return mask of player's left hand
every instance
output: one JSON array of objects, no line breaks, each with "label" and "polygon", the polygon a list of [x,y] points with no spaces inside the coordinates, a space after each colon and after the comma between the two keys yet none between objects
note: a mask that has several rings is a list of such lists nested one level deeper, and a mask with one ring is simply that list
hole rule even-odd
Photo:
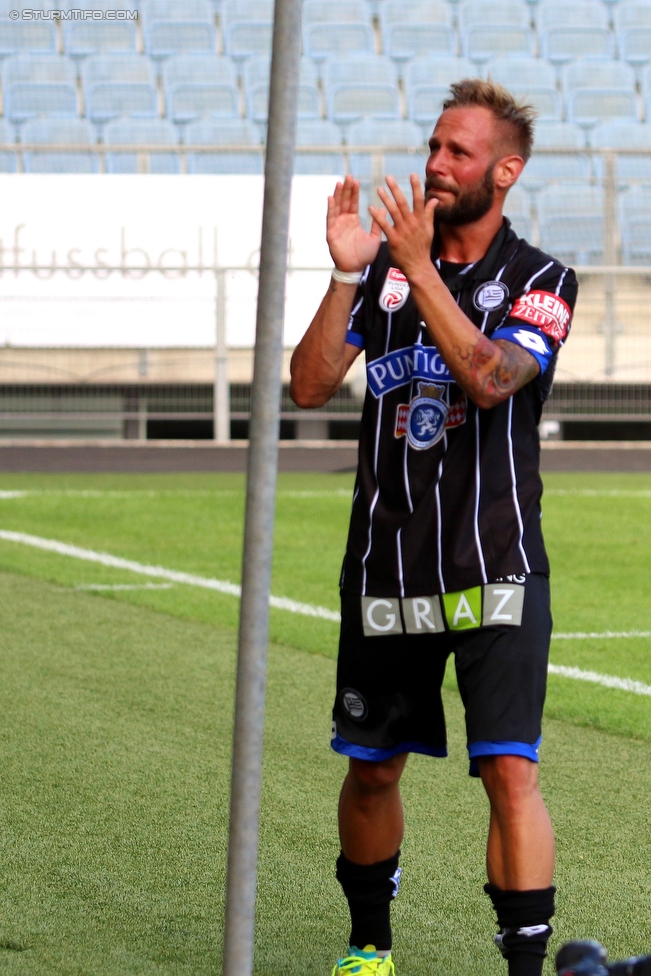
[{"label": "player's left hand", "polygon": [[378,188],[378,194],[387,212],[378,207],[369,206],[369,212],[386,236],[392,258],[408,279],[420,270],[431,269],[431,249],[434,233],[434,214],[438,201],[433,198],[426,202],[420,180],[416,174],[411,174],[410,179],[413,197],[413,210],[394,177],[387,175],[386,180],[390,193],[383,187]]}]

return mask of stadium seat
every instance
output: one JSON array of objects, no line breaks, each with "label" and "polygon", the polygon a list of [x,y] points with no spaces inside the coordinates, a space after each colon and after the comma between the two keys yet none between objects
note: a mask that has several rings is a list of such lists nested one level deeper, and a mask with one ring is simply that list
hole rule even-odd
[{"label": "stadium seat", "polygon": [[457,49],[457,36],[452,27],[452,17],[450,5],[442,0],[384,0],[381,9],[381,20],[384,50],[396,62],[401,63],[421,54],[450,56],[455,54]]},{"label": "stadium seat", "polygon": [[[165,145],[174,146],[178,144],[178,137],[173,123],[163,119],[131,119],[121,118],[107,124],[104,134],[104,141],[107,146],[116,145]],[[180,172],[180,161],[177,153],[106,153],[106,169],[108,173],[138,173],[143,171],[154,174],[176,174]]]},{"label": "stadium seat", "polygon": [[366,182],[374,178],[383,179],[386,174],[394,176],[405,190],[409,188],[410,200],[411,196],[409,177],[412,172],[418,173],[422,183],[428,154],[419,125],[405,120],[377,121],[366,119],[351,126],[347,134],[347,141],[350,146],[393,146],[413,148],[414,152],[385,153],[380,161],[382,173],[373,172],[373,159],[370,153],[351,153],[350,164],[351,173],[357,178]]},{"label": "stadium seat", "polygon": [[563,113],[563,103],[560,93],[556,90],[554,69],[547,63],[538,59],[510,57],[496,59],[488,63],[485,70],[487,76],[505,86],[515,95],[526,100],[536,108],[539,120],[552,121],[560,121]]},{"label": "stadium seat", "polygon": [[442,101],[450,95],[449,86],[452,82],[476,74],[476,70],[470,61],[463,58],[430,58],[420,57],[409,63],[405,72],[405,86],[407,97],[409,118],[422,126],[429,128],[428,139],[432,127],[440,114]]},{"label": "stadium seat", "polygon": [[632,65],[645,65],[651,61],[651,4],[642,0],[627,0],[617,6],[614,11],[614,20],[619,46],[620,58]]},{"label": "stadium seat", "polygon": [[542,56],[557,65],[567,64],[577,59],[590,57],[609,58],[614,54],[614,37],[608,28],[608,13],[604,6],[591,0],[549,0],[537,7],[537,20],[540,39]]},{"label": "stadium seat", "polygon": [[136,54],[104,54],[89,58],[83,65],[82,76],[87,116],[97,125],[122,116],[150,118],[158,116],[158,94],[155,83],[155,71],[150,59]]},{"label": "stadium seat", "polygon": [[[6,15],[0,18],[0,57],[5,57],[19,53],[56,52],[57,47],[55,26],[53,22],[43,21],[10,21]],[[12,4],[12,8],[17,5]]]},{"label": "stadium seat", "polygon": [[622,257],[624,265],[651,265],[651,187],[637,187],[620,195],[619,204],[619,216],[622,244]]},{"label": "stadium seat", "polygon": [[75,69],[73,63],[66,58],[53,54],[20,54],[9,58],[3,63],[2,74],[5,114],[13,123],[19,123],[38,116],[50,114],[62,117],[72,117],[77,115],[77,94],[75,84]]},{"label": "stadium seat", "polygon": [[511,26],[504,26],[497,24],[490,24],[483,27],[478,26],[470,28],[462,34],[462,47],[464,55],[478,66],[484,64],[492,58],[507,55],[533,56],[535,49],[535,35],[530,29]]},{"label": "stadium seat", "polygon": [[530,28],[531,15],[528,6],[520,0],[465,0],[458,6],[458,18],[460,29],[464,31],[476,27],[484,27],[495,24],[502,26],[508,26],[526,28]]},{"label": "stadium seat", "polygon": [[187,53],[193,51],[216,51],[216,32],[212,7],[208,0],[143,0],[142,11],[145,51],[154,58],[165,58],[175,54]]},{"label": "stadium seat", "polygon": [[527,164],[520,178],[520,182],[526,189],[539,190],[548,183],[554,181],[587,181],[591,175],[590,156],[565,153],[536,155],[536,148],[555,149],[580,149],[585,147],[585,137],[581,128],[573,123],[553,122],[541,122],[536,125],[534,147],[534,154]]},{"label": "stadium seat", "polygon": [[329,23],[310,25],[304,28],[304,48],[307,55],[317,61],[324,61],[330,58],[351,55],[365,54],[372,55],[374,51],[374,36],[372,27],[368,24],[358,23],[335,24]]},{"label": "stadium seat", "polygon": [[273,19],[273,0],[225,0],[222,7],[221,19],[224,47],[225,52],[236,60],[242,60],[254,56],[270,57]]},{"label": "stadium seat", "polygon": [[64,46],[66,52],[70,57],[81,58],[95,54],[113,52],[137,52],[137,36],[135,24],[131,22],[106,22],[81,21],[63,25]]},{"label": "stadium seat", "polygon": [[[254,123],[249,120],[225,120],[218,122],[202,120],[188,125],[185,142],[187,146],[205,146],[212,145],[216,147],[239,146],[261,146],[258,130]],[[219,152],[213,153],[189,153],[188,158],[188,172],[194,174],[261,174],[263,170],[263,156],[261,152]]]},{"label": "stadium seat", "polygon": [[220,55],[199,53],[192,55],[183,55],[170,58],[165,64],[163,70],[163,82],[167,116],[176,123],[184,123],[203,117],[233,118],[239,116],[239,96],[235,66],[231,60]]},{"label": "stadium seat", "polygon": [[[70,145],[89,146],[95,142],[94,132],[89,122],[81,119],[57,119],[34,119],[24,126],[21,135],[21,142],[25,144]],[[87,152],[47,152],[25,151],[23,155],[24,171],[28,173],[99,173],[99,159],[97,155]]]},{"label": "stadium seat", "polygon": [[518,183],[509,190],[505,201],[504,212],[510,221],[515,232],[518,236],[524,238],[530,242],[532,238],[532,228],[531,207],[529,199],[527,195],[520,185]]},{"label": "stadium seat", "polygon": [[[0,152],[0,173],[15,173],[17,170],[17,161],[15,153],[9,152]],[[0,118],[0,144],[9,145],[15,143],[15,135],[12,127],[5,118]]]},{"label": "stadium seat", "polygon": [[[330,120],[317,119],[313,120],[301,120],[297,121],[296,146],[328,146],[337,147],[341,146],[341,133],[338,127]],[[339,153],[297,153],[295,157],[294,172],[300,175],[343,175],[345,171],[343,156]]]},{"label": "stadium seat", "polygon": [[[268,113],[270,63],[268,59],[257,58],[247,61],[244,70],[244,84],[247,107],[247,116],[255,122],[266,122]],[[317,85],[318,80],[316,67],[310,59],[301,59],[298,99],[298,119],[320,119],[320,97]]]},{"label": "stadium seat", "polygon": [[326,67],[325,85],[328,114],[332,120],[340,124],[356,121],[365,116],[376,118],[395,119],[400,118],[400,107],[396,67],[389,58],[378,57],[362,57],[330,61]]},{"label": "stadium seat", "polygon": [[590,127],[609,118],[627,118],[633,120],[637,119],[637,100],[635,92],[635,79],[633,69],[621,62],[585,59],[566,66],[564,73],[564,86],[567,93],[567,105],[568,119],[586,127]]},{"label": "stadium seat", "polygon": [[[596,148],[629,149],[639,148],[647,154],[638,156],[626,155],[617,155],[617,175],[619,184],[632,180],[641,180],[651,184],[651,125],[628,120],[614,119],[596,126],[590,137],[591,145]],[[594,160],[596,176],[601,177],[603,172],[602,159],[598,157]]]},{"label": "stadium seat", "polygon": [[538,196],[537,202],[540,230],[540,245],[542,249],[568,264],[597,264],[602,261],[603,249],[603,205],[601,189],[586,183],[554,186],[544,189]]}]

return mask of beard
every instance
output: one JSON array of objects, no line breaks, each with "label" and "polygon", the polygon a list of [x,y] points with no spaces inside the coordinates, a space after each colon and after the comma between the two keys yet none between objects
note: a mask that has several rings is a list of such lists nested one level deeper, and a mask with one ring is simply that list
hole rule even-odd
[{"label": "beard", "polygon": [[426,198],[431,198],[431,191],[438,189],[445,190],[454,193],[455,199],[452,204],[446,205],[439,203],[435,211],[435,221],[439,223],[454,226],[460,226],[478,221],[489,211],[493,204],[495,192],[493,180],[494,165],[490,165],[482,178],[470,185],[457,189],[453,189],[436,177],[428,177],[425,184]]}]

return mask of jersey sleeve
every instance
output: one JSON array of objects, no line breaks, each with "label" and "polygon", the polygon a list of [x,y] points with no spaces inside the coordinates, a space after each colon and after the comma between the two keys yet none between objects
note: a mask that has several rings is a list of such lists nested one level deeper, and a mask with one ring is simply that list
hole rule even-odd
[{"label": "jersey sleeve", "polygon": [[368,280],[371,266],[369,264],[366,268],[357,290],[354,301],[348,324],[346,338],[346,342],[361,349],[365,348],[367,314],[368,308]]},{"label": "jersey sleeve", "polygon": [[491,335],[491,340],[501,339],[516,343],[530,352],[539,363],[541,376],[546,370],[566,340],[570,329],[578,289],[578,285],[574,271],[551,261],[550,266],[528,280],[520,292],[512,296],[512,305],[506,318]]}]

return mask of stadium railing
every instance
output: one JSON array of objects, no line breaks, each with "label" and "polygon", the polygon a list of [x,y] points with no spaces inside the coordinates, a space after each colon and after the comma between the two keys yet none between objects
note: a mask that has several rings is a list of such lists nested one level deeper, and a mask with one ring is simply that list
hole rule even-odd
[{"label": "stadium railing", "polygon": [[[651,163],[651,149],[596,149],[553,146],[538,150],[537,156],[574,155],[588,160],[593,174],[591,186],[599,205],[599,212],[590,214],[593,247],[585,263],[580,254],[565,255],[575,266],[582,286],[572,338],[560,356],[554,392],[544,411],[547,433],[561,425],[566,432],[587,421],[648,425],[651,437],[651,179],[626,179],[626,187],[618,175],[618,161],[636,157]],[[96,386],[97,376],[83,387],[53,379],[52,384],[25,377],[13,358],[0,355],[0,436],[19,436],[20,430],[51,436],[73,428],[90,436],[142,438],[184,423],[208,438],[215,429],[221,439],[245,433],[249,407],[249,385],[245,376],[229,386],[225,338],[226,278],[232,268],[202,268],[214,274],[217,332],[221,337],[216,356],[208,350],[203,355],[215,357],[216,382],[176,383],[139,380]],[[264,153],[264,146],[214,146],[126,145],[96,146],[6,143],[0,146],[0,158],[15,160],[17,170],[23,169],[23,153],[82,154],[98,158],[104,168],[106,154],[136,158],[139,171],[148,173],[150,156],[176,154],[184,170],[187,154]],[[360,390],[346,383],[336,398],[319,411],[298,411],[284,392],[282,414],[285,436],[353,431],[361,410]],[[423,146],[299,145],[297,155],[339,158],[348,170],[355,158],[366,157],[371,161],[365,188],[367,198],[383,179],[385,156],[413,154],[415,171],[422,171]],[[507,199],[506,211],[534,244],[545,244],[545,212],[540,208],[541,189],[522,189]],[[570,251],[583,215],[562,213],[568,231],[567,246]],[[20,272],[65,273],[67,268],[20,265]],[[575,182],[577,200],[588,183],[584,178]],[[114,274],[132,275],[134,267],[115,267]],[[5,253],[2,271],[13,271]],[[149,349],[150,361],[163,354]],[[56,410],[51,407],[53,391],[57,391]],[[176,270],[188,274],[199,269],[184,268]],[[568,180],[560,179],[557,186],[568,186]],[[240,270],[255,273],[254,267]]]}]

